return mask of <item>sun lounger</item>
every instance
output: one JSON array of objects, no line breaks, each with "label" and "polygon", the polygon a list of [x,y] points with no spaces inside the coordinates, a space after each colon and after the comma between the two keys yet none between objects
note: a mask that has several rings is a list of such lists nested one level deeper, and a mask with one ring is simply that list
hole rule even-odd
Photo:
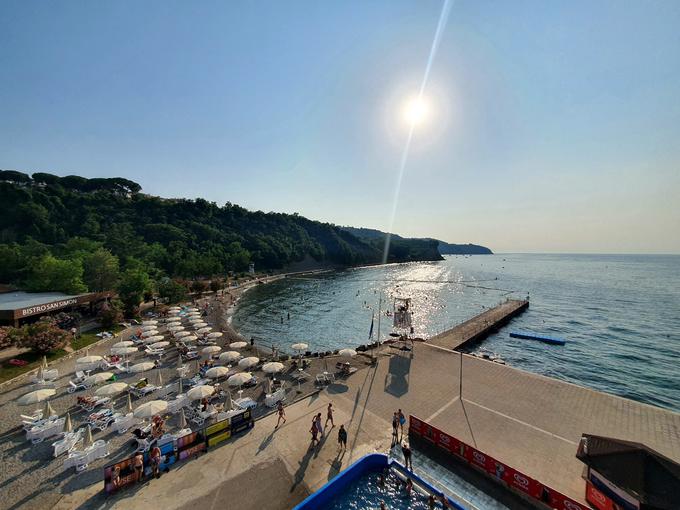
[{"label": "sun lounger", "polygon": [[87,378],[87,374],[83,371],[76,371],[75,374],[75,378],[70,381],[74,383],[75,384],[81,383]]},{"label": "sun lounger", "polygon": [[109,455],[108,444],[105,440],[97,440],[87,449],[80,451],[72,451],[65,460],[64,464],[64,468],[75,467],[77,472],[81,472],[86,469],[88,465],[98,459]]},{"label": "sun lounger", "polygon": [[115,413],[113,417],[114,419],[111,428],[120,434],[127,432],[131,428],[141,423],[140,419],[134,417],[133,413],[129,413],[125,415],[119,413]]},{"label": "sun lounger", "polygon": [[82,439],[83,429],[78,429],[76,431],[64,434],[64,436],[61,440],[51,443],[54,449],[53,454],[54,458],[58,457],[64,453],[70,453],[75,447]]},{"label": "sun lounger", "polygon": [[84,390],[89,388],[89,386],[86,386],[83,382],[75,383],[73,381],[69,381],[69,385],[68,390],[69,393],[73,393],[77,391]]},{"label": "sun lounger", "polygon": [[[43,426],[49,422],[57,420],[58,416],[54,415],[44,419],[40,418],[36,420],[22,420],[22,426],[25,431],[27,431],[35,427]],[[42,416],[42,412],[40,412],[38,416]]]},{"label": "sun lounger", "polygon": [[38,374],[34,374],[31,378],[31,382],[35,384],[39,384],[43,385],[47,383],[51,383],[55,381],[58,377],[59,373],[57,369],[53,369],[49,370],[44,370],[42,373],[42,378],[38,378]]},{"label": "sun lounger", "polygon": [[185,361],[189,361],[200,358],[200,354],[196,351],[190,351],[186,353],[181,355],[184,362]]},{"label": "sun lounger", "polygon": [[111,409],[106,409],[101,411],[94,413],[88,416],[87,423],[93,427],[93,429],[97,429],[104,430],[115,421],[115,415]]},{"label": "sun lounger", "polygon": [[27,431],[27,440],[30,440],[34,444],[40,443],[45,439],[59,434],[62,430],[65,422],[65,418],[59,418],[55,420],[49,420],[45,423],[34,427]]},{"label": "sun lounger", "polygon": [[185,408],[189,406],[191,402],[187,396],[182,394],[177,396],[175,399],[168,401],[168,413],[174,414],[180,411],[180,409]]},{"label": "sun lounger", "polygon": [[257,402],[251,398],[247,397],[245,397],[234,400],[234,404],[238,407],[242,409],[252,409],[256,407],[257,407]]},{"label": "sun lounger", "polygon": [[82,409],[86,411],[91,412],[98,407],[107,404],[111,401],[111,397],[85,396],[81,397],[78,397],[77,404]]},{"label": "sun lounger", "polygon": [[129,389],[130,393],[131,393],[138,398],[141,398],[161,388],[152,384],[148,384],[141,387],[134,387]]},{"label": "sun lounger", "polygon": [[284,388],[281,388],[271,394],[267,394],[265,397],[265,405],[269,407],[274,407],[281,401],[285,399],[286,393]]}]

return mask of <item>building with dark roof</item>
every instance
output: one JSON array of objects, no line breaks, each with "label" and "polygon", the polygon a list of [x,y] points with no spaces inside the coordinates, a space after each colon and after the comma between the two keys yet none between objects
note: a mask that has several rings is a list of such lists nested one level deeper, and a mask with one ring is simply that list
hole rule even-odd
[{"label": "building with dark roof", "polygon": [[96,303],[110,299],[112,295],[110,292],[69,295],[57,292],[31,293],[20,291],[12,291],[10,292],[0,293],[0,324],[6,324],[18,326],[23,322],[29,321],[41,316],[63,311],[72,311],[83,306],[88,306],[91,314]]}]

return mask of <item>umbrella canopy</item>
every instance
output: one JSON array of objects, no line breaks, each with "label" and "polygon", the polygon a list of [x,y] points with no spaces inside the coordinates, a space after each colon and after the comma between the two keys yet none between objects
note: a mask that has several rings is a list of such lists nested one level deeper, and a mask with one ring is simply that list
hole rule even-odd
[{"label": "umbrella canopy", "polygon": [[226,399],[224,408],[228,411],[232,409],[233,406],[231,393],[228,390],[226,393]]},{"label": "umbrella canopy", "polygon": [[37,380],[40,381],[44,379],[44,369],[42,365],[38,368],[38,370],[36,376]]},{"label": "umbrella canopy", "polygon": [[252,379],[252,374],[248,372],[242,372],[231,376],[227,381],[229,386],[241,386],[248,382]]},{"label": "umbrella canopy", "polygon": [[160,370],[158,370],[157,373],[157,386],[161,387],[163,386],[163,382],[162,375]]},{"label": "umbrella canopy", "polygon": [[351,358],[356,356],[357,352],[353,349],[345,348],[347,349],[342,349],[338,352],[339,356],[344,357],[349,357]]},{"label": "umbrella canopy", "polygon": [[191,335],[183,337],[180,339],[184,342],[192,342],[197,340],[197,337],[194,335]]},{"label": "umbrella canopy", "polygon": [[183,326],[177,325],[179,326],[173,326],[166,328],[172,333],[176,333],[184,330],[185,329]]},{"label": "umbrella canopy", "polygon": [[147,371],[153,369],[156,365],[152,362],[141,362],[130,367],[129,371],[132,373],[137,373]]},{"label": "umbrella canopy", "polygon": [[215,389],[213,386],[207,385],[198,385],[188,391],[187,394],[188,398],[192,400],[199,400],[210,396],[214,393]]},{"label": "umbrella canopy", "polygon": [[56,394],[56,389],[44,388],[27,393],[20,397],[17,401],[18,404],[23,406],[35,404],[43,401],[48,399]]},{"label": "umbrella canopy", "polygon": [[168,408],[168,402],[161,400],[154,400],[141,405],[133,411],[134,417],[145,419],[166,412]]},{"label": "umbrella canopy", "polygon": [[89,376],[82,382],[88,387],[104,382],[112,378],[114,374],[111,372],[102,372]]},{"label": "umbrella canopy", "polygon": [[217,353],[221,351],[221,347],[217,346],[209,346],[204,348],[201,352],[206,355],[211,355]]},{"label": "umbrella canopy", "polygon": [[227,351],[221,354],[220,353],[219,360],[222,362],[227,362],[234,361],[240,358],[241,356],[239,352],[235,351]]},{"label": "umbrella canopy", "polygon": [[128,384],[121,382],[116,382],[101,387],[96,390],[95,394],[99,396],[111,396],[116,395],[123,392],[128,388]]},{"label": "umbrella canopy", "polygon": [[142,326],[156,325],[158,322],[157,320],[151,319],[150,320],[146,320],[142,321]]},{"label": "umbrella canopy", "polygon": [[212,332],[207,335],[208,338],[218,338],[224,335],[223,334],[222,332]]},{"label": "umbrella canopy", "polygon": [[200,334],[204,334],[208,333],[212,331],[212,328],[210,327],[203,327],[199,329],[196,331]]},{"label": "umbrella canopy", "polygon": [[92,435],[91,425],[88,425],[83,443],[83,449],[85,449],[91,446],[94,443]]},{"label": "umbrella canopy", "polygon": [[104,357],[97,355],[89,355],[80,358],[76,360],[77,365],[78,364],[90,364],[102,361]]},{"label": "umbrella canopy", "polygon": [[118,355],[127,355],[132,354],[139,351],[137,347],[123,347],[121,348],[112,348],[111,350],[111,354]]},{"label": "umbrella canopy", "polygon": [[126,409],[127,413],[132,413],[133,411],[132,401],[131,398],[131,394],[128,393]]},{"label": "umbrella canopy", "polygon": [[237,341],[229,344],[230,348],[235,349],[240,349],[246,347],[248,344],[245,342],[241,341]]},{"label": "umbrella canopy", "polygon": [[155,336],[150,336],[144,339],[143,342],[147,344],[151,343],[155,343],[163,340],[165,338],[161,335],[153,335]]},{"label": "umbrella canopy", "polygon": [[141,328],[143,332],[146,331],[152,331],[157,329],[157,325],[155,324],[151,325],[142,326],[142,328]]},{"label": "umbrella canopy", "polygon": [[43,409],[43,419],[56,415],[56,413],[52,407],[49,401],[50,400],[46,400]]},{"label": "umbrella canopy", "polygon": [[291,346],[292,348],[293,349],[297,351],[306,351],[308,348],[308,344],[304,343],[296,343]]},{"label": "umbrella canopy", "polygon": [[191,333],[187,331],[179,331],[174,334],[175,337],[180,338],[191,335]]},{"label": "umbrella canopy", "polygon": [[47,369],[48,367],[47,359],[45,355],[43,355],[42,362],[42,367],[43,369]]},{"label": "umbrella canopy", "polygon": [[239,368],[249,368],[259,363],[259,358],[255,357],[247,357],[245,358],[240,360],[238,364]]},{"label": "umbrella canopy", "polygon": [[283,363],[277,362],[268,362],[263,365],[262,370],[266,373],[270,373],[272,374],[280,372],[284,369],[284,367]]},{"label": "umbrella canopy", "polygon": [[188,428],[187,427],[187,422],[185,414],[184,408],[181,408],[180,413],[179,423],[180,429]]},{"label": "umbrella canopy", "polygon": [[229,372],[229,368],[222,366],[217,366],[206,370],[205,377],[213,379],[226,376]]},{"label": "umbrella canopy", "polygon": [[112,345],[112,348],[116,349],[121,348],[131,347],[134,346],[134,342],[130,341],[121,341]]},{"label": "umbrella canopy", "polygon": [[170,345],[170,342],[166,341],[162,341],[151,344],[149,347],[155,349],[162,348],[166,347]]},{"label": "umbrella canopy", "polygon": [[158,335],[159,333],[160,332],[156,329],[151,329],[142,332],[142,337],[146,338],[152,336]]},{"label": "umbrella canopy", "polygon": [[67,412],[67,413],[63,429],[62,431],[65,433],[69,433],[72,432],[73,426],[72,428],[72,423],[70,415],[70,412]]},{"label": "umbrella canopy", "polygon": [[171,317],[166,319],[166,323],[179,322],[181,321],[181,318],[179,317]]}]

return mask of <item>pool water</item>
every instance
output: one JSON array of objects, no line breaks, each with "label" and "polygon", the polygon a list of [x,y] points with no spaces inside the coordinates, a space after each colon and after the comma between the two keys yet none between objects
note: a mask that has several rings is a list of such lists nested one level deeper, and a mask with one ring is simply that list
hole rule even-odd
[{"label": "pool water", "polygon": [[[385,502],[387,509],[392,510],[428,510],[428,495],[416,486],[409,496],[406,492],[402,480],[391,470],[386,470],[387,474],[383,487],[379,482],[380,473],[372,472],[364,474],[349,484],[342,494],[336,497],[327,508],[331,510],[375,510],[380,508],[381,501]],[[438,502],[434,508],[441,509],[442,505]]]}]

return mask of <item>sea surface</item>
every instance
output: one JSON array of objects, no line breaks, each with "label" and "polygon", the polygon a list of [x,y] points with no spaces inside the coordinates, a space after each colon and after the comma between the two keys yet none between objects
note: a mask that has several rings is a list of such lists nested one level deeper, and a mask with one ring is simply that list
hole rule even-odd
[{"label": "sea surface", "polygon": [[[379,303],[381,309],[380,336],[383,341],[393,331],[390,317],[384,311],[393,309],[394,297],[411,297],[414,328],[417,335],[428,337],[451,327],[508,298],[530,298],[530,309],[480,344],[479,348],[498,354],[512,366],[680,412],[680,256],[632,255],[573,255],[499,254],[477,256],[448,256],[444,261],[401,264],[351,269],[314,276],[289,278],[254,288],[243,296],[233,318],[233,324],[241,333],[264,345],[277,344],[283,352],[294,342],[307,342],[313,352],[367,344],[371,322],[377,339]],[[508,333],[517,328],[564,338],[568,342],[563,348],[535,341],[510,338]]]}]

